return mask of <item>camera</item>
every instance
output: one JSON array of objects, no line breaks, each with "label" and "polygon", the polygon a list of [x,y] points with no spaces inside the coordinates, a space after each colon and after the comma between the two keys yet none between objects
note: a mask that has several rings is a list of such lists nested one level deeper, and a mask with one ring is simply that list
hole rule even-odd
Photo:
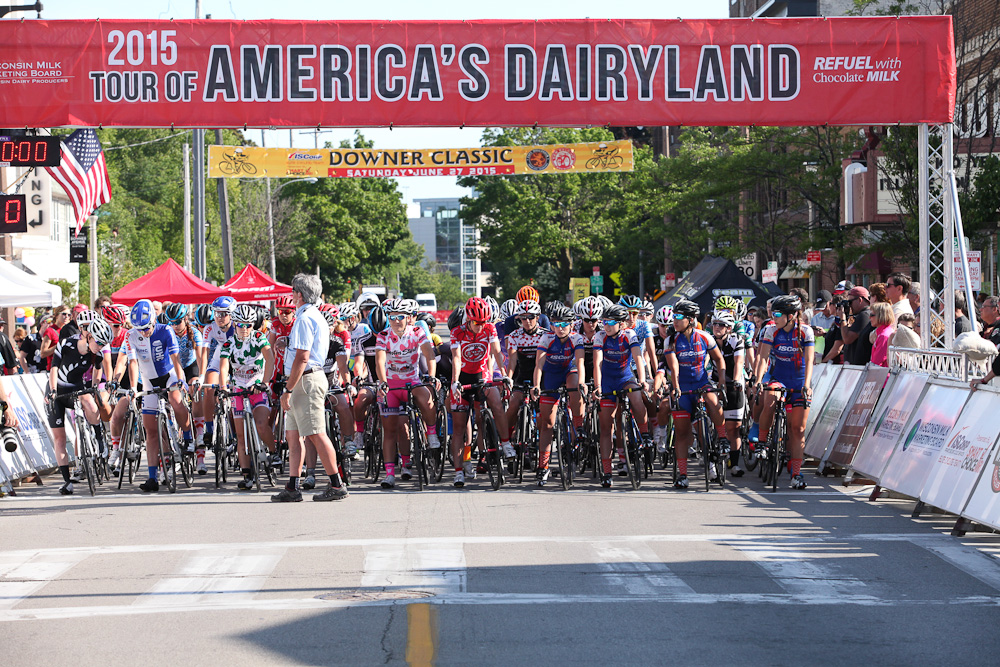
[{"label": "camera", "polygon": [[0,430],[0,439],[2,439],[4,447],[7,452],[12,453],[16,451],[18,447],[18,437],[15,429],[10,427],[2,427]]}]

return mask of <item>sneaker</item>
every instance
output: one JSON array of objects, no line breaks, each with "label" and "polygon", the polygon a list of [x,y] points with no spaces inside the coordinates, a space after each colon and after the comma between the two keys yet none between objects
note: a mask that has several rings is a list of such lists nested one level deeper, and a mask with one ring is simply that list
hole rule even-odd
[{"label": "sneaker", "polygon": [[[464,475],[466,479],[470,481],[476,479],[477,470],[477,466],[471,460],[464,463]],[[482,472],[486,473],[485,463],[480,463],[484,467]]]},{"label": "sneaker", "polygon": [[710,465],[708,469],[708,477],[710,481],[716,481],[718,477],[717,471],[716,470],[715,465]]},{"label": "sneaker", "polygon": [[197,467],[197,473],[200,475],[207,475],[207,468],[205,463],[203,459],[198,462]]},{"label": "sneaker", "polygon": [[739,465],[734,465],[730,472],[731,477],[742,477],[745,472]]},{"label": "sneaker", "polygon": [[355,432],[353,439],[346,444],[346,456],[352,456],[358,452],[363,446],[363,432]]},{"label": "sneaker", "polygon": [[253,490],[255,487],[255,480],[252,478],[246,478],[238,482],[237,487],[240,490]]},{"label": "sneaker", "polygon": [[722,460],[730,456],[731,446],[729,440],[725,437],[721,437],[718,441],[718,445],[719,455]]},{"label": "sneaker", "polygon": [[624,460],[620,460],[618,464],[618,476],[624,477],[628,475],[627,465]]},{"label": "sneaker", "polygon": [[274,453],[270,457],[269,463],[272,468],[281,468],[283,463],[281,454]]},{"label": "sneaker", "polygon": [[682,490],[688,490],[689,486],[688,480],[686,475],[680,475],[676,481],[673,486],[675,489]]},{"label": "sneaker", "polygon": [[189,454],[193,454],[195,451],[195,444],[193,440],[189,439],[184,439],[184,446],[183,451]]},{"label": "sneaker", "polygon": [[548,468],[543,469],[539,469],[537,473],[537,486],[544,487],[550,476],[550,472]]},{"label": "sneaker", "polygon": [[77,467],[71,474],[71,482],[80,482],[86,479],[85,473],[81,467]]},{"label": "sneaker", "polygon": [[755,442],[759,442],[759,435],[760,429],[759,424],[753,422],[748,432],[748,440]]},{"label": "sneaker", "polygon": [[73,495],[73,482],[66,482],[61,486],[59,488],[59,493],[62,495]]},{"label": "sneaker", "polygon": [[428,437],[428,449],[437,449],[441,447],[441,443],[437,434],[429,434]]},{"label": "sneaker", "polygon": [[455,472],[454,487],[459,488],[464,487],[465,481],[465,475],[463,470],[459,470]]},{"label": "sneaker", "polygon": [[796,490],[802,490],[807,488],[807,485],[802,475],[798,474],[792,478],[790,488]]},{"label": "sneaker", "polygon": [[503,442],[505,443],[501,443],[501,448],[503,452],[505,458],[509,460],[513,459],[517,457],[517,453],[514,447],[508,442]]},{"label": "sneaker", "polygon": [[301,502],[303,499],[301,492],[297,490],[293,490],[286,487],[282,489],[279,493],[271,496],[271,502]]},{"label": "sneaker", "polygon": [[301,485],[302,490],[311,490],[315,488],[316,483],[314,475],[308,475],[302,480]]},{"label": "sneaker", "polygon": [[602,473],[601,478],[601,484],[602,488],[612,488],[613,477],[611,473]]},{"label": "sneaker", "polygon": [[154,478],[148,478],[147,481],[140,485],[140,489],[144,492],[155,492],[159,490],[159,482]]},{"label": "sneaker", "polygon": [[387,475],[381,483],[381,488],[386,489],[391,489],[395,488],[395,484],[396,484],[394,475]]},{"label": "sneaker", "polygon": [[313,501],[324,502],[340,500],[345,498],[349,495],[347,491],[343,486],[339,487],[334,487],[330,482],[322,493],[313,496]]},{"label": "sneaker", "polygon": [[112,451],[112,452],[108,460],[109,467],[113,468],[117,468],[120,462],[122,457],[120,449],[116,449]]},{"label": "sneaker", "polygon": [[412,479],[413,473],[412,466],[404,466],[401,468],[400,475],[401,479],[405,481]]}]

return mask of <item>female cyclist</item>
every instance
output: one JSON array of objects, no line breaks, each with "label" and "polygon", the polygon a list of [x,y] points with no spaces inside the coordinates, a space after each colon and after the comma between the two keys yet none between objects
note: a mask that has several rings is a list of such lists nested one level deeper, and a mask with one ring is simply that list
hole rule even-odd
[{"label": "female cyclist", "polygon": [[[506,414],[512,432],[515,427],[518,412],[524,400],[525,385],[533,385],[533,376],[536,366],[536,354],[542,337],[549,332],[539,326],[538,321],[542,310],[536,301],[521,301],[517,306],[514,319],[520,328],[507,336],[503,346],[507,353],[507,363],[506,372],[513,382],[513,388]],[[509,454],[505,452],[506,456],[517,455],[513,452]]]},{"label": "female cyclist", "polygon": [[269,408],[264,380],[273,373],[273,357],[266,335],[254,329],[258,316],[256,309],[246,303],[236,307],[232,317],[235,323],[235,335],[221,345],[219,374],[223,386],[230,386],[230,376],[236,389],[258,388],[259,392],[246,397],[233,397],[233,414],[238,445],[238,458],[244,478],[237,486],[240,490],[252,490],[258,469],[257,462],[251,460],[245,448],[244,418],[249,412],[255,423],[259,437],[273,456],[275,450],[272,430],[268,427]]},{"label": "female cyclist", "polygon": [[[236,301],[232,297],[225,296],[215,299],[211,306],[214,321],[204,328],[201,350],[203,359],[201,367],[205,369],[205,375],[194,378],[191,389],[196,390],[203,380],[209,384],[219,384],[220,356],[222,345],[234,335],[235,331],[232,321],[232,314],[236,307]],[[203,392],[202,402],[202,414],[206,417],[203,441],[206,447],[211,445],[214,432],[214,418],[216,403],[214,389],[208,389]]]},{"label": "female cyclist", "polygon": [[[549,317],[554,331],[542,335],[538,344],[532,379],[532,391],[535,396],[539,396],[539,412],[537,421],[539,430],[539,464],[537,474],[537,483],[540,488],[548,481],[551,443],[556,416],[555,406],[558,402],[557,390],[563,386],[574,391],[570,403],[580,403],[579,386],[586,380],[584,357],[584,340],[580,334],[572,332],[573,314],[569,308],[557,302],[550,310]],[[577,430],[582,426],[582,415],[578,422],[576,415],[583,413],[579,409],[573,416],[574,425]]]},{"label": "female cyclist", "polygon": [[666,344],[673,332],[673,307],[669,305],[664,305],[655,314],[654,344],[658,363],[655,373],[653,392],[657,398],[657,424],[654,429],[653,438],[659,452],[665,451],[667,440],[667,426],[670,422],[670,400],[665,391],[668,387],[672,387],[671,378],[667,377],[667,369],[665,363]]},{"label": "female cyclist", "polygon": [[735,331],[735,317],[732,310],[715,310],[712,322],[712,332],[725,361],[725,382],[726,400],[723,414],[725,431],[725,436],[731,449],[730,454],[731,473],[733,477],[740,477],[745,473],[739,465],[739,452],[741,445],[739,434],[745,406],[744,373],[745,340],[743,335]]},{"label": "female cyclist", "polygon": [[[688,489],[687,468],[688,454],[693,438],[691,419],[697,399],[697,395],[681,393],[695,391],[711,385],[706,365],[710,358],[716,370],[720,388],[724,387],[726,365],[722,353],[711,335],[694,327],[700,312],[699,306],[692,301],[680,300],[673,307],[673,333],[665,343],[665,361],[679,409],[673,412],[678,479],[674,482],[674,489]],[[709,392],[703,395],[709,415],[716,427],[721,439],[725,439],[722,410],[717,394]],[[711,465],[709,472],[711,480],[716,470]]]},{"label": "female cyclist", "polygon": [[[801,301],[797,296],[783,295],[774,299],[771,308],[774,323],[765,328],[755,370],[755,377],[762,378],[767,370],[770,374],[770,381],[784,386],[788,391],[786,404],[787,420],[787,448],[790,456],[791,488],[796,490],[805,489],[807,485],[801,474],[804,444],[805,428],[812,396],[811,383],[814,359],[813,348],[815,344],[812,328],[800,322]],[[774,419],[775,399],[773,392],[763,392],[763,407],[760,418],[760,433],[767,434]]]},{"label": "female cyclist", "polygon": [[[178,341],[178,348],[185,381],[191,384],[195,378],[200,377],[203,373],[204,356],[201,352],[203,344],[203,335],[187,321],[188,308],[185,304],[171,303],[164,308],[163,313],[167,323],[172,329]],[[203,442],[205,423],[201,401],[196,400],[197,396],[192,391],[192,413],[195,432],[194,441],[196,446],[198,474],[203,475],[207,473],[205,462],[205,448]]]}]

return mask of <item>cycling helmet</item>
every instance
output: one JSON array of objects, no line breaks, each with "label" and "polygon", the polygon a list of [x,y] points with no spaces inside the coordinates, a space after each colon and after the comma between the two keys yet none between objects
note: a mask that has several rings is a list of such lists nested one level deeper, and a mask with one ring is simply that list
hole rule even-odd
[{"label": "cycling helmet", "polygon": [[113,331],[110,325],[102,317],[98,316],[90,322],[88,330],[98,344],[102,347],[111,343],[114,337]]},{"label": "cycling helmet", "polygon": [[551,314],[557,306],[562,305],[560,301],[549,301],[543,309],[543,313],[551,319],[552,315]]},{"label": "cycling helmet", "polygon": [[157,323],[166,325],[168,323],[167,320],[165,313],[161,312],[160,314],[156,316],[156,321]]},{"label": "cycling helmet", "polygon": [[680,314],[687,318],[697,318],[700,314],[700,308],[697,303],[684,299],[682,299],[673,305],[673,310],[674,314]]},{"label": "cycling helmet", "polygon": [[604,311],[605,307],[600,298],[595,296],[589,296],[577,302],[574,307],[576,314],[582,319],[597,319],[601,317]]},{"label": "cycling helmet", "polygon": [[642,301],[638,296],[626,294],[623,294],[618,301],[618,305],[622,306],[627,309],[640,309],[642,305]]},{"label": "cycling helmet", "polygon": [[748,310],[746,302],[741,299],[737,299],[738,307],[736,312],[736,316],[737,320],[745,320],[747,317]]},{"label": "cycling helmet", "polygon": [[411,314],[415,314],[419,309],[419,303],[414,299],[402,299],[405,304],[409,310]]},{"label": "cycling helmet", "polygon": [[519,302],[527,300],[538,302],[541,300],[538,291],[533,286],[527,285],[519,290],[516,295],[516,301]]},{"label": "cycling helmet", "polygon": [[716,311],[723,310],[730,310],[737,314],[741,301],[729,295],[722,295],[716,299],[714,306]]},{"label": "cycling helmet", "polygon": [[80,312],[77,314],[76,319],[77,324],[81,327],[88,326],[99,315],[94,311],[89,309]]},{"label": "cycling helmet", "polygon": [[712,323],[721,323],[729,327],[735,327],[735,317],[733,311],[729,309],[716,309],[713,314]]},{"label": "cycling helmet", "polygon": [[219,311],[231,313],[236,309],[236,301],[233,297],[227,296],[221,296],[214,300],[211,306],[214,311]]},{"label": "cycling helmet", "polygon": [[798,296],[790,295],[783,295],[775,298],[771,306],[772,313],[781,313],[787,315],[796,314],[801,308],[801,301]]},{"label": "cycling helmet", "polygon": [[182,321],[187,314],[188,308],[185,304],[171,303],[163,310],[168,324],[176,324]]},{"label": "cycling helmet", "polygon": [[541,314],[541,309],[537,301],[523,300],[518,303],[515,312],[515,316],[526,315],[533,315],[537,316]]},{"label": "cycling helmet", "polygon": [[275,302],[275,307],[279,309],[283,309],[294,308],[294,301],[290,295],[284,295],[277,298]]},{"label": "cycling helmet", "polygon": [[391,299],[383,306],[383,310],[387,313],[401,313],[411,315],[414,313],[410,306],[409,300],[401,299]]},{"label": "cycling helmet", "polygon": [[129,323],[129,320],[131,311],[131,307],[124,304],[114,304],[113,307],[117,309],[121,315],[121,320],[123,325]]},{"label": "cycling helmet", "polygon": [[243,324],[256,324],[258,314],[255,308],[248,304],[241,304],[235,308],[232,317],[235,322]]},{"label": "cycling helmet", "polygon": [[652,314],[654,311],[654,307],[652,302],[648,300],[643,300],[639,310],[643,313],[647,313]]},{"label": "cycling helmet", "polygon": [[152,328],[155,323],[154,317],[155,313],[152,302],[147,299],[141,299],[135,303],[130,312],[130,322],[134,328],[142,330]]},{"label": "cycling helmet", "polygon": [[327,303],[328,302],[323,302],[319,304],[318,303],[317,307],[320,312],[326,312],[338,307],[333,304]]},{"label": "cycling helmet", "polygon": [[433,315],[429,312],[419,312],[416,317],[417,321],[426,323],[430,331],[433,331],[437,324],[437,323]]},{"label": "cycling helmet", "polygon": [[344,319],[355,318],[360,318],[360,311],[356,304],[352,302],[346,302],[340,306],[340,317]]},{"label": "cycling helmet", "polygon": [[211,306],[207,304],[202,304],[195,310],[194,315],[195,322],[200,326],[207,326],[213,322],[213,312]]},{"label": "cycling helmet", "polygon": [[465,313],[468,320],[480,322],[491,322],[492,313],[488,303],[484,299],[477,297],[471,297],[465,305]]},{"label": "cycling helmet", "polygon": [[615,304],[608,298],[602,295],[598,295],[596,298],[598,299],[605,309],[610,306]]},{"label": "cycling helmet", "polygon": [[327,310],[322,312],[322,314],[328,325],[333,328],[339,320],[338,316],[331,310]]},{"label": "cycling helmet", "polygon": [[103,306],[101,313],[103,318],[111,325],[121,325],[125,322],[127,318],[123,317],[121,311],[117,306],[111,305]]},{"label": "cycling helmet", "polygon": [[500,307],[497,301],[491,296],[488,296],[483,298],[489,306],[492,314],[491,322],[498,322],[501,318],[500,311]]},{"label": "cycling helmet", "polygon": [[673,308],[669,305],[664,305],[655,313],[655,320],[657,324],[667,326],[672,324],[673,314]]},{"label": "cycling helmet", "polygon": [[465,308],[462,306],[458,306],[450,313],[447,322],[447,327],[451,330],[461,326],[463,324],[465,317]]},{"label": "cycling helmet", "polygon": [[355,303],[359,309],[373,307],[380,305],[380,300],[376,294],[369,292],[365,292],[359,295]]},{"label": "cycling helmet", "polygon": [[514,299],[508,299],[501,305],[500,310],[501,319],[505,320],[510,317],[513,316],[517,303]]},{"label": "cycling helmet", "polygon": [[385,310],[380,306],[374,306],[370,312],[367,319],[368,327],[376,334],[383,332],[388,328],[388,321]]},{"label": "cycling helmet", "polygon": [[628,318],[628,311],[622,306],[613,304],[605,309],[604,310],[602,317],[609,320],[614,320],[618,322],[625,322]]},{"label": "cycling helmet", "polygon": [[574,315],[572,310],[561,302],[551,302],[547,308],[547,314],[552,323],[559,322],[572,322],[574,318]]}]

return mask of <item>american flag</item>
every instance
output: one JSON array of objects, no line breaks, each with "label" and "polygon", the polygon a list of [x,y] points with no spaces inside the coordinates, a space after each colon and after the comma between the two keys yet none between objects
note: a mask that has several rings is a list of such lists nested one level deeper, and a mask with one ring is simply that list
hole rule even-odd
[{"label": "american flag", "polygon": [[52,177],[64,190],[70,198],[77,220],[75,236],[79,234],[85,219],[99,206],[110,201],[111,193],[109,179],[102,148],[95,131],[91,129],[80,129],[71,134],[68,139],[61,142],[61,165],[57,167],[48,167],[47,170]]}]

